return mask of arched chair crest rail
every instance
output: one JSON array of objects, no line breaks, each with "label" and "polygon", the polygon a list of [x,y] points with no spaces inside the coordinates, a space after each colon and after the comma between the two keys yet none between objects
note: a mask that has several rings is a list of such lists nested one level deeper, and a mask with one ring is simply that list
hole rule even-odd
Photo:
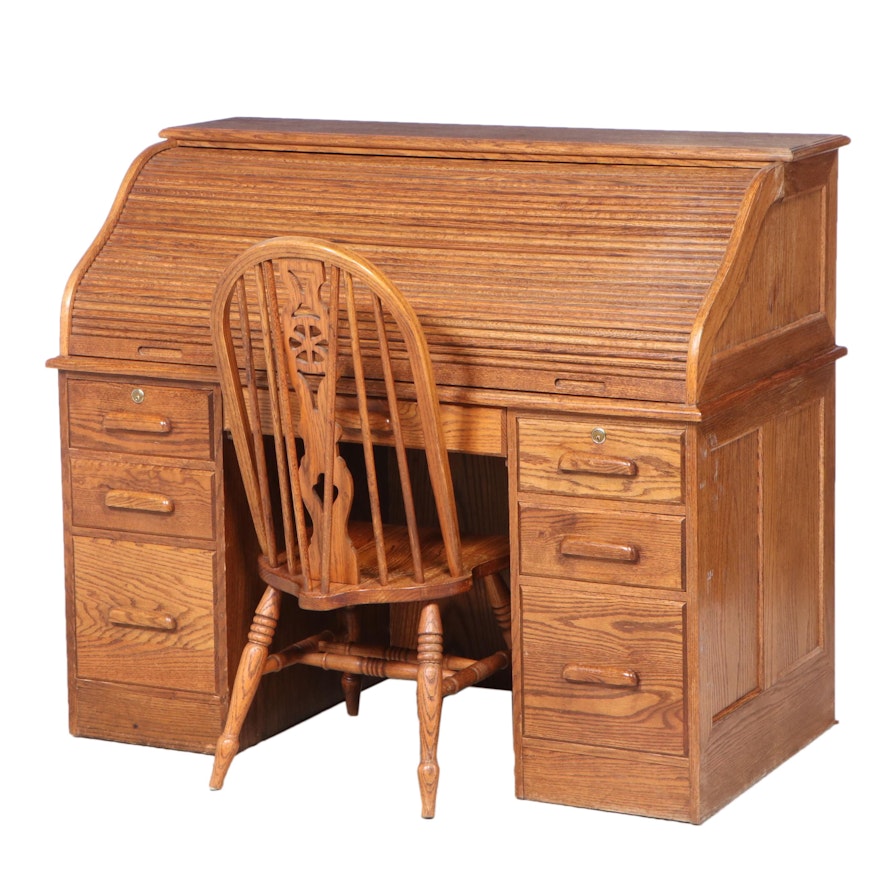
[{"label": "arched chair crest rail", "polygon": [[[260,548],[259,571],[266,588],[256,611],[236,676],[225,728],[217,743],[211,786],[218,789],[238,748],[240,731],[262,676],[296,663],[339,671],[349,713],[357,715],[361,675],[416,680],[421,754],[418,772],[424,817],[433,817],[438,775],[436,752],[442,699],[509,665],[511,600],[500,573],[510,565],[507,536],[467,538],[460,535],[436,386],[424,333],[410,304],[382,272],[350,250],[318,239],[285,237],[266,240],[246,250],[226,270],[216,288],[212,314],[212,335],[223,394],[225,419],[232,436]],[[468,590],[481,578],[508,648],[478,660],[444,655],[440,601]],[[357,606],[401,602],[419,603],[417,650],[360,644]],[[341,623],[284,649],[271,651],[283,593],[293,594],[303,609],[336,612]],[[405,440],[424,448],[437,526],[423,529],[415,519],[422,500],[414,491]],[[388,485],[393,485],[395,505],[388,504]],[[389,518],[388,506],[400,513]]]}]

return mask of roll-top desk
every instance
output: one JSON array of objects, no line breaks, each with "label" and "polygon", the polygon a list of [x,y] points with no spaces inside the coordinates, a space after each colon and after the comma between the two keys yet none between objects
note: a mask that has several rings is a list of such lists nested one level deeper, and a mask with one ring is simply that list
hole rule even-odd
[{"label": "roll-top desk", "polygon": [[[520,797],[699,822],[833,724],[833,503],[835,315],[836,162],[841,136],[705,134],[231,119],[169,129],[133,163],[103,228],[71,277],[63,302],[60,373],[71,731],[79,735],[208,752],[222,727],[232,675],[258,593],[246,515],[215,378],[208,329],[209,301],[222,268],[250,243],[279,234],[306,234],[346,243],[380,266],[411,299],[430,339],[450,447],[488,470],[479,493],[511,536],[515,642],[512,674],[516,791]],[[338,687],[315,671],[297,668],[265,679],[243,738],[250,745],[339,701]],[[470,637],[481,638],[477,597]],[[293,613],[290,629],[314,627]]]}]

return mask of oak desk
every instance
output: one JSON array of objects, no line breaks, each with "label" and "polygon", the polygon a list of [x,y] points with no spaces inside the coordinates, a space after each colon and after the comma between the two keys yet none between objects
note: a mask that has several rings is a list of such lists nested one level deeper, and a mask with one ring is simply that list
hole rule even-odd
[{"label": "oak desk", "polygon": [[[411,299],[425,326],[435,363],[451,448],[459,451],[464,495],[480,496],[480,519],[511,531],[515,640],[512,682],[518,796],[699,822],[833,724],[833,540],[834,362],[843,352],[834,341],[836,186],[838,136],[705,134],[233,119],[169,129],[133,163],[101,232],[72,275],[63,304],[60,369],[71,730],[80,735],[209,752],[223,723],[231,679],[258,592],[244,504],[223,422],[208,335],[209,300],[222,268],[250,243],[279,234],[304,234],[344,242],[381,267]],[[242,740],[250,745],[338,701],[337,683],[308,668],[266,678]],[[485,607],[478,595],[462,613],[458,639],[483,639]],[[302,615],[289,614],[291,636],[314,627]],[[392,621],[403,641],[407,622]]]}]

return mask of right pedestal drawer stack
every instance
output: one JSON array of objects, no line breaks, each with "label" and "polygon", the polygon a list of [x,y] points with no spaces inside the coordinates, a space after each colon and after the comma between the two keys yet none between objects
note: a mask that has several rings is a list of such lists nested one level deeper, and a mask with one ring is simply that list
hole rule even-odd
[{"label": "right pedestal drawer stack", "polygon": [[701,412],[683,413],[681,420],[570,415],[511,414],[509,422],[514,611],[514,703],[517,794],[521,797],[699,823],[835,723],[833,622],[834,376],[831,362],[809,372],[799,371]]},{"label": "right pedestal drawer stack", "polygon": [[528,798],[687,819],[688,777],[685,707],[685,660],[683,428],[602,419],[524,416],[514,421],[518,450],[514,493],[517,522],[519,640],[517,688],[518,794]]}]

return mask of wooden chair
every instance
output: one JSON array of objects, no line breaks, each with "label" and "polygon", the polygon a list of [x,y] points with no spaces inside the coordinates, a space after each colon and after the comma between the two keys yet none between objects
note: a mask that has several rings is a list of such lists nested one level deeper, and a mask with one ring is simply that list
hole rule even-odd
[{"label": "wooden chair", "polygon": [[[508,537],[460,537],[436,387],[424,334],[412,308],[386,276],[355,253],[322,240],[286,237],[266,240],[248,249],[227,268],[215,291],[212,332],[223,395],[226,422],[230,428],[260,548],[259,572],[267,587],[258,605],[236,676],[226,726],[217,743],[211,786],[219,789],[239,744],[239,733],[262,676],[296,663],[339,671],[349,714],[357,714],[362,675],[416,680],[421,752],[418,773],[424,818],[433,817],[439,771],[436,756],[442,700],[509,665],[510,598],[500,572],[509,566]],[[481,578],[508,648],[476,661],[444,654],[439,602],[469,589]],[[378,603],[418,603],[417,650],[359,644],[357,606]],[[341,624],[270,655],[283,592],[294,595],[303,609],[340,612]],[[408,466],[407,441],[424,449],[439,528],[423,529],[416,524],[417,501]],[[390,468],[376,467],[380,451],[397,464],[396,490],[402,498],[402,524],[388,524],[382,496]],[[352,518],[356,474],[365,487],[364,522]],[[359,465],[350,468],[343,438],[356,440]]]}]

